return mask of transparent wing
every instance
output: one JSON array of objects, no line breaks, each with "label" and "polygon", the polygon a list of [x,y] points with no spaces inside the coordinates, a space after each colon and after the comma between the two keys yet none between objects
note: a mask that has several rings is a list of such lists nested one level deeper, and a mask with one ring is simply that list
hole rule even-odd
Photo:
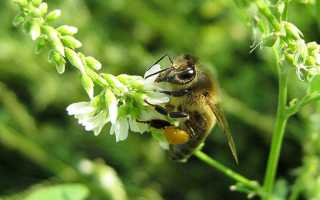
[{"label": "transparent wing", "polygon": [[218,125],[223,131],[226,137],[229,147],[234,158],[237,164],[238,164],[238,159],[236,147],[235,143],[233,138],[227,121],[225,117],[224,113],[219,104],[215,103],[209,101],[209,104],[216,118]]}]

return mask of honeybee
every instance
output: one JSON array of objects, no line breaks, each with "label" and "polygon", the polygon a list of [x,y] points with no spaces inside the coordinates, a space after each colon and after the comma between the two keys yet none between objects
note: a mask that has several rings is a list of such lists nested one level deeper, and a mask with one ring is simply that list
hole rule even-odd
[{"label": "honeybee", "polygon": [[164,57],[168,57],[171,63],[169,67],[148,75],[146,78],[156,75],[155,83],[165,83],[169,85],[170,90],[160,92],[164,93],[171,96],[170,100],[167,104],[162,106],[158,105],[153,105],[146,101],[145,102],[153,107],[158,112],[169,117],[179,119],[180,123],[178,128],[174,126],[165,120],[155,119],[148,122],[153,128],[164,129],[164,133],[169,145],[169,154],[172,159],[176,161],[185,162],[207,137],[216,123],[223,131],[227,139],[228,145],[237,164],[238,162],[237,153],[235,143],[231,134],[229,126],[219,103],[219,98],[217,82],[211,77],[209,73],[204,71],[199,65],[195,58],[190,55],[182,55],[173,60],[168,56],[164,54],[153,66],[161,61]]}]

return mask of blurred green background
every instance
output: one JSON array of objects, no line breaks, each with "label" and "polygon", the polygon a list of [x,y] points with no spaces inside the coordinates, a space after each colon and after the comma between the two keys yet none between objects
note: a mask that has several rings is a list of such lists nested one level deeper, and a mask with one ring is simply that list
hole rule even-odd
[{"label": "blurred green background", "polygon": [[[116,144],[115,138],[109,135],[107,127],[98,137],[84,131],[74,118],[67,115],[65,108],[73,102],[86,100],[86,95],[81,86],[79,73],[70,66],[64,75],[57,74],[55,68],[47,62],[47,51],[35,56],[33,42],[19,30],[12,26],[12,21],[18,9],[10,1],[1,0],[0,5],[0,175],[0,196],[12,199],[19,199],[49,185],[80,183],[84,188],[78,189],[85,193],[89,191],[89,199],[124,199],[126,194],[127,199],[153,200],[172,199],[201,200],[246,199],[245,195],[230,191],[229,186],[235,183],[195,158],[184,164],[176,163],[168,159],[166,154],[149,134],[130,134],[128,140]],[[148,66],[165,53],[174,56],[184,53],[190,53],[198,57],[204,67],[211,68],[217,77],[224,92],[223,103],[239,152],[240,166],[235,166],[222,133],[215,127],[207,141],[203,151],[249,178],[261,181],[263,177],[276,107],[277,93],[277,79],[272,54],[267,50],[249,53],[252,36],[245,11],[237,8],[233,1],[229,0],[133,0],[49,0],[49,9],[60,8],[64,15],[57,24],[70,24],[79,28],[78,37],[84,45],[82,50],[85,54],[94,56],[103,63],[103,71],[117,75],[121,73],[136,75],[142,75]],[[285,190],[283,185],[290,184],[295,176],[296,169],[305,167],[308,156],[319,155],[319,141],[317,150],[304,148],[307,144],[312,146],[309,135],[315,130],[314,123],[310,123],[310,113],[314,112],[315,106],[309,106],[289,122],[278,171],[278,176],[287,180],[279,189]],[[297,2],[290,7],[289,17],[305,34],[305,38],[310,41],[319,39],[319,18],[313,6]],[[289,96],[301,96],[304,84],[298,80],[292,70]],[[100,180],[105,174],[109,174],[112,180],[106,183]],[[320,116],[312,117],[318,124]],[[319,163],[318,156],[315,156],[315,162]],[[308,200],[308,191],[304,195]]]}]

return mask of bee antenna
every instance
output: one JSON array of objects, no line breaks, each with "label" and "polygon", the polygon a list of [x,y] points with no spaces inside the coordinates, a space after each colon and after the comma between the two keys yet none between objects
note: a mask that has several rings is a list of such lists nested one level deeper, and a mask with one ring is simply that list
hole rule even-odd
[{"label": "bee antenna", "polygon": [[168,57],[169,60],[172,65],[173,65],[173,61],[171,57],[169,55],[165,54],[159,58],[156,62],[149,66],[147,70],[145,71],[147,71],[153,67],[153,66],[157,64],[166,57]]},{"label": "bee antenna", "polygon": [[151,74],[150,74],[144,78],[146,79],[150,77],[158,74],[168,70],[173,69],[173,67],[170,67],[163,69]]}]

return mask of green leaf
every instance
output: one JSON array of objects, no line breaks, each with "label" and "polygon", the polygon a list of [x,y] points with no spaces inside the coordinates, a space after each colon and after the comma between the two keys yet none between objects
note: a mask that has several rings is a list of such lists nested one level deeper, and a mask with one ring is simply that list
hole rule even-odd
[{"label": "green leaf", "polygon": [[311,80],[310,85],[308,91],[308,93],[319,92],[320,92],[320,76],[318,76],[320,75],[316,76]]},{"label": "green leaf", "polygon": [[59,185],[44,187],[37,189],[29,194],[24,200],[83,200],[87,198],[89,194],[89,192],[88,188],[81,184],[63,184]]},{"label": "green leaf", "polygon": [[288,199],[286,197],[288,193],[288,184],[285,179],[280,179],[276,182],[274,192],[274,195],[272,199],[275,200],[284,200]]}]

